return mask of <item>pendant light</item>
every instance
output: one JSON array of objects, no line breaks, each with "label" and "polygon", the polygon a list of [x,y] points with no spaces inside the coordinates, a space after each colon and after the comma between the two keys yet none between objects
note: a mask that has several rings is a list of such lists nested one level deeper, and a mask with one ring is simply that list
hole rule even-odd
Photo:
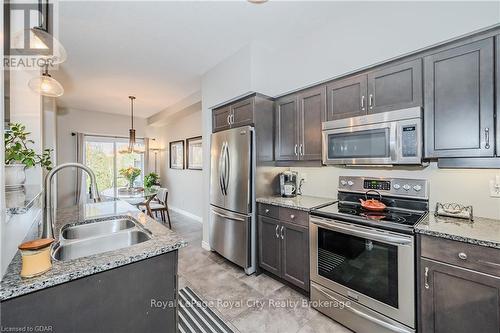
[{"label": "pendant light", "polygon": [[137,147],[136,146],[136,133],[134,127],[134,108],[133,110],[134,104],[134,100],[137,98],[134,96],[127,96],[130,100],[131,104],[131,127],[129,130],[129,143],[127,149],[123,149],[118,152],[121,153],[143,153],[144,151]]},{"label": "pendant light", "polygon": [[40,94],[44,96],[53,97],[58,97],[63,95],[64,89],[60,83],[56,80],[52,78],[48,71],[48,66],[45,66],[45,70],[40,76],[32,78],[28,83],[28,86],[35,92]]}]

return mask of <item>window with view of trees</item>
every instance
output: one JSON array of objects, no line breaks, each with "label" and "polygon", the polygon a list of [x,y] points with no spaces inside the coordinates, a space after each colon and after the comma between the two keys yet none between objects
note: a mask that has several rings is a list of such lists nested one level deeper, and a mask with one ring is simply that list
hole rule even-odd
[{"label": "window with view of trees", "polygon": [[[93,170],[96,176],[99,191],[109,188],[118,187],[123,187],[127,185],[127,180],[119,174],[119,170],[130,166],[141,169],[141,174],[135,181],[134,186],[142,186],[144,177],[144,153],[127,153],[128,142],[127,139],[106,137],[88,136],[85,139],[85,164]],[[143,149],[143,141],[137,140],[136,147]],[[87,190],[90,185],[90,180],[87,176]]]}]

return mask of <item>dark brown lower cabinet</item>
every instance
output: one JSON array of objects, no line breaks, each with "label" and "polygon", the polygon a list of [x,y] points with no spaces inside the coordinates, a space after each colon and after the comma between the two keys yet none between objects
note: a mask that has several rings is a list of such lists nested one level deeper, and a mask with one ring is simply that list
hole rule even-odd
[{"label": "dark brown lower cabinet", "polygon": [[305,290],[309,290],[309,237],[308,228],[290,223],[283,222],[281,226],[283,237],[281,244],[282,252],[281,277],[295,285]]},{"label": "dark brown lower cabinet", "polygon": [[258,220],[259,240],[259,263],[262,268],[276,275],[280,275],[281,259],[281,251],[280,247],[281,243],[279,233],[280,224],[279,220],[262,216],[259,216]]},{"label": "dark brown lower cabinet", "polygon": [[263,269],[309,292],[309,232],[308,227],[304,226],[304,221],[298,221],[295,223],[259,215],[258,218],[258,238],[259,260],[259,266]]},{"label": "dark brown lower cabinet", "polygon": [[1,321],[1,331],[45,332],[98,333],[121,332],[177,332],[178,321],[177,314],[177,268],[178,256],[177,250],[171,252],[102,272],[7,300],[0,303]]},{"label": "dark brown lower cabinet", "polygon": [[467,243],[423,235],[419,235],[418,240],[420,245],[419,274],[419,332],[426,333],[446,333],[450,332],[459,333],[479,332],[484,333],[500,333],[500,250]]}]

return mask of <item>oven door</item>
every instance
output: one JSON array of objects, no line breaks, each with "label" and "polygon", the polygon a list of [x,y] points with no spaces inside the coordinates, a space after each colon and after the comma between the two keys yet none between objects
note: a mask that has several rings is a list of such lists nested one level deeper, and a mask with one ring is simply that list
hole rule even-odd
[{"label": "oven door", "polygon": [[380,123],[368,125],[347,127],[327,130],[323,130],[323,164],[360,165],[377,164],[375,165],[393,164],[397,163],[397,122]]},{"label": "oven door", "polygon": [[400,234],[368,227],[326,219],[313,216],[311,220],[310,231],[310,252],[311,280],[335,292],[402,323],[415,329],[414,243],[413,236]]}]

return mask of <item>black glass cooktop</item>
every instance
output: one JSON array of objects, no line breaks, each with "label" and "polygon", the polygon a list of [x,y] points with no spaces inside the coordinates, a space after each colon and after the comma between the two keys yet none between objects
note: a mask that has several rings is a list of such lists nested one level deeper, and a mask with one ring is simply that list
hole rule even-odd
[{"label": "black glass cooktop", "polygon": [[353,222],[357,222],[374,226],[380,226],[381,228],[394,229],[413,229],[413,226],[416,225],[427,212],[425,211],[416,211],[400,209],[391,207],[381,212],[368,211],[362,208],[360,204],[353,202],[338,201],[339,202],[317,209],[313,210],[311,214],[320,216]]}]

